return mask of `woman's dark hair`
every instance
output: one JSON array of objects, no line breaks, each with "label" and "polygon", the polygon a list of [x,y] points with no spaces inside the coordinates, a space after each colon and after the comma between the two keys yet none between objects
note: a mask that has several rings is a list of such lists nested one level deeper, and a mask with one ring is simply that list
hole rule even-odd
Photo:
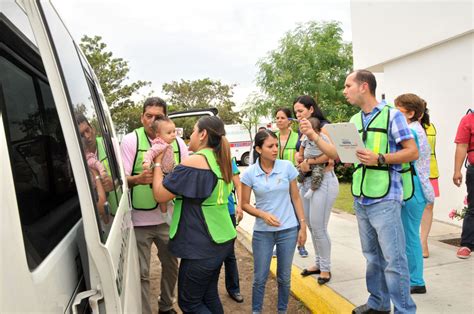
[{"label": "woman's dark hair", "polygon": [[255,163],[256,159],[260,157],[260,154],[256,151],[256,147],[258,147],[262,148],[264,142],[268,137],[272,137],[276,139],[277,139],[277,137],[275,133],[273,131],[269,130],[263,130],[256,133],[254,140],[254,161]]},{"label": "woman's dark hair", "polygon": [[413,117],[409,120],[412,122],[417,121],[422,115],[425,109],[423,104],[423,100],[418,96],[414,94],[408,93],[407,94],[403,94],[397,97],[394,102],[396,107],[401,107],[409,111],[413,111],[414,113]]},{"label": "woman's dark hair", "polygon": [[286,116],[287,118],[291,118],[293,117],[292,114],[291,110],[287,108],[281,107],[283,108],[278,108],[275,112],[275,117],[280,111],[283,112]]},{"label": "woman's dark hair", "polygon": [[427,102],[423,99],[421,99],[424,106],[424,110],[423,115],[420,122],[424,129],[426,129],[428,128],[430,124],[430,120],[429,111],[427,107]]},{"label": "woman's dark hair", "polygon": [[[306,95],[303,95],[296,98],[293,103],[293,109],[294,111],[294,106],[296,103],[300,103],[305,106],[309,111],[311,107],[312,109],[313,107],[313,112],[311,116],[314,117],[318,118],[321,122],[325,122],[330,123],[330,122],[324,115],[322,111],[314,99],[310,96]],[[295,115],[296,117],[296,112]]]},{"label": "woman's dark hair", "polygon": [[197,125],[199,132],[206,130],[207,132],[207,146],[212,148],[217,157],[217,162],[220,168],[223,178],[226,183],[230,183],[232,179],[232,164],[231,157],[230,146],[225,136],[226,132],[225,131],[224,124],[221,119],[215,116],[206,116],[198,119]]}]

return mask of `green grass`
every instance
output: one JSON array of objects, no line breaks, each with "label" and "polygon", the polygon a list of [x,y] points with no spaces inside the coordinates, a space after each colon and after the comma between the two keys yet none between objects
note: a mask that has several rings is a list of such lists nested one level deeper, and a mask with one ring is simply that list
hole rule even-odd
[{"label": "green grass", "polygon": [[351,184],[349,183],[340,183],[339,188],[339,194],[337,198],[333,207],[351,214],[355,214],[353,207],[353,203],[354,199],[351,192]]}]

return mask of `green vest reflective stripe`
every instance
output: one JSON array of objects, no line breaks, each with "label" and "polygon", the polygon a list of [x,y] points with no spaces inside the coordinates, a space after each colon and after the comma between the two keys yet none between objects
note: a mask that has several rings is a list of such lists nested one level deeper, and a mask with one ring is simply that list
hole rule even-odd
[{"label": "green vest reflective stripe", "polygon": [[278,140],[278,159],[288,160],[292,162],[292,163],[296,165],[296,161],[295,157],[296,151],[296,146],[298,139],[298,133],[291,130],[286,143],[282,151],[281,147],[280,138],[280,131],[276,132],[276,133]]},{"label": "green vest reflective stripe", "polygon": [[[374,199],[383,198],[389,193],[391,180],[390,165],[382,165],[366,166],[362,164],[354,164],[355,168],[353,175],[351,190],[353,195],[357,197],[361,196]],[[362,111],[353,116],[350,121],[355,124],[364,142],[366,148],[376,153],[386,154],[390,152],[389,147],[388,132],[390,117],[390,107],[385,105],[382,110],[376,113],[364,130],[363,123]],[[412,168],[409,163],[404,163],[400,172],[403,184],[403,195],[405,201],[413,196],[413,185]]]},{"label": "green vest reflective stripe", "polygon": [[[209,197],[202,203],[201,207],[207,229],[213,242],[220,244],[227,242],[233,239],[237,236],[236,231],[231,220],[228,209],[228,198],[232,188],[232,183],[227,183],[223,180],[220,168],[217,162],[216,157],[213,151],[209,149],[203,149],[195,153],[205,157],[210,167],[211,171],[215,174],[218,179],[213,191]],[[174,238],[178,229],[181,215],[182,205],[182,198],[177,195],[175,202],[175,206],[170,229],[170,239]]]},{"label": "green vest reflective stripe", "polygon": [[[158,205],[154,198],[152,189],[150,184],[145,185],[136,185],[131,188],[131,195],[132,205],[133,209],[140,210],[151,210],[155,209]],[[137,147],[133,166],[132,175],[136,175],[140,174],[143,170],[142,164],[144,155],[150,147],[150,143],[147,134],[142,126],[134,131],[137,137]]]},{"label": "green vest reflective stripe", "polygon": [[[106,170],[109,177],[113,180],[107,155],[102,137],[96,137],[97,149],[97,153],[99,161],[103,164]],[[116,189],[115,191],[107,192],[107,201],[110,207],[110,211],[112,215],[115,215],[118,208],[119,201],[121,197],[121,193],[120,189]],[[115,183],[114,186],[115,189]]]},{"label": "green vest reflective stripe", "polygon": [[437,132],[435,127],[431,122],[431,124],[427,126],[426,131],[427,139],[431,149],[430,164],[430,179],[435,179],[439,177],[438,165],[437,162],[435,149],[436,145],[436,136]]},{"label": "green vest reflective stripe", "polygon": [[180,147],[178,142],[176,139],[172,142],[172,146],[174,155],[175,166],[181,163],[181,156]]}]

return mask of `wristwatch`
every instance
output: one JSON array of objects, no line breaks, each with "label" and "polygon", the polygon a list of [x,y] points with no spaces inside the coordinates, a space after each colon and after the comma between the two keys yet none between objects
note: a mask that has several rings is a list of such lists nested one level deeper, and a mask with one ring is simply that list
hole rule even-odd
[{"label": "wristwatch", "polygon": [[378,161],[378,166],[381,166],[386,164],[386,162],[385,158],[383,154],[379,153],[378,156],[377,163]]}]

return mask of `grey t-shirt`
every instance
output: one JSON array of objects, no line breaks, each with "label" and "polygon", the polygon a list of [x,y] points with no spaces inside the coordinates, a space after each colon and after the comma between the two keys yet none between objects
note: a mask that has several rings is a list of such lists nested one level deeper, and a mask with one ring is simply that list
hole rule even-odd
[{"label": "grey t-shirt", "polygon": [[[301,144],[304,148],[304,159],[313,158],[317,157],[324,153],[322,153],[322,152],[317,145],[312,141],[310,141],[306,136],[301,142]],[[320,132],[321,139],[329,143],[329,140],[325,134],[321,133]]]}]

